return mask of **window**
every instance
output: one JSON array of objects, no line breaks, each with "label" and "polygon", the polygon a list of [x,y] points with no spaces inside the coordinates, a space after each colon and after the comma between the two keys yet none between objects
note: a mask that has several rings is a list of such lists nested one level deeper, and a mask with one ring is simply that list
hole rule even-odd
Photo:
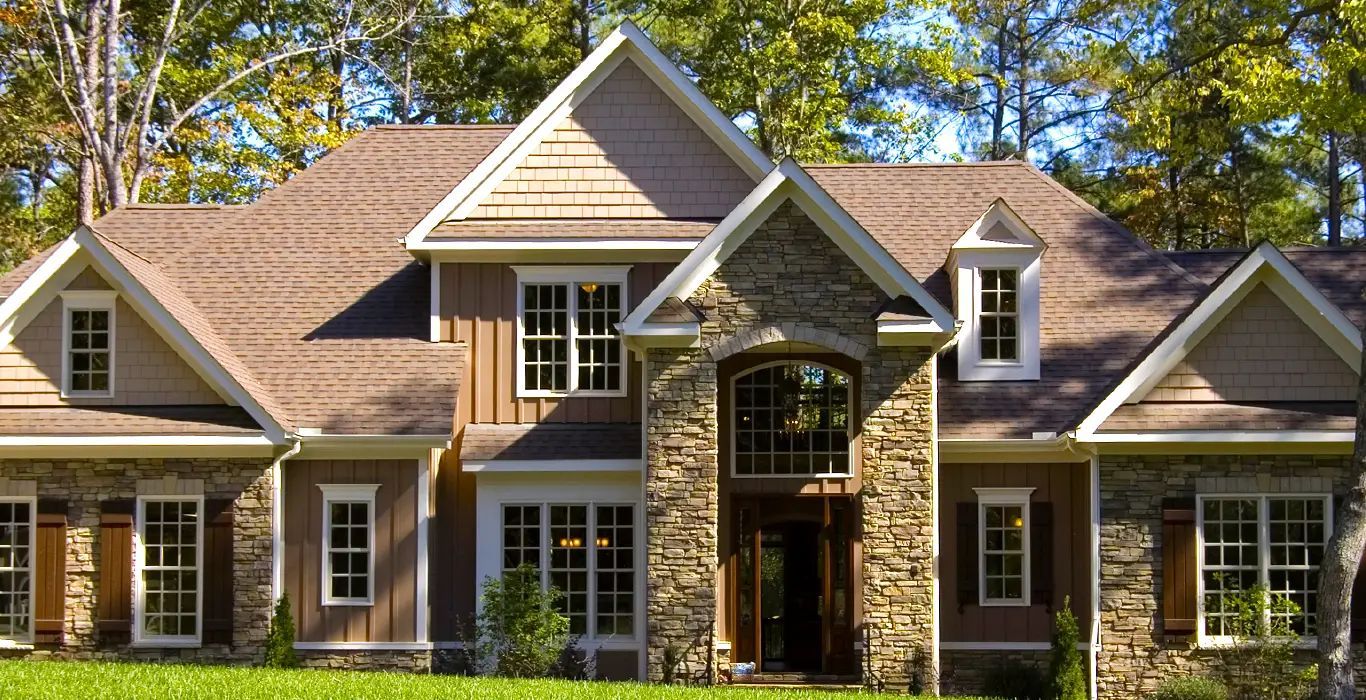
[{"label": "window", "polygon": [[109,291],[69,290],[62,292],[64,312],[63,394],[67,396],[111,396],[113,387],[114,317],[114,293]]},{"label": "window", "polygon": [[743,476],[792,476],[847,475],[851,473],[849,442],[850,378],[843,373],[813,364],[794,362],[760,367],[734,379],[734,473]]},{"label": "window", "polygon": [[571,634],[594,638],[633,637],[635,628],[635,574],[634,507],[630,505],[604,504],[503,504],[502,509],[503,544],[502,563],[505,574],[523,564],[532,564],[540,572],[542,587],[553,586],[561,591],[560,611],[569,618]]},{"label": "window", "polygon": [[31,613],[34,539],[33,512],[33,501],[2,500],[0,504],[0,639],[11,641],[29,641],[32,636],[32,618]]},{"label": "window", "polygon": [[981,277],[979,310],[979,324],[980,358],[985,361],[1017,362],[1019,358],[1018,335],[1018,271],[1013,269],[983,269],[979,271]]},{"label": "window", "polygon": [[576,394],[621,395],[625,386],[624,348],[615,326],[623,318],[625,307],[625,268],[522,268],[517,268],[520,282],[519,396]]},{"label": "window", "polygon": [[201,597],[200,572],[202,568],[202,499],[140,497],[138,503],[138,526],[139,642],[196,642],[200,635]]},{"label": "window", "polygon": [[1031,488],[975,488],[978,495],[980,593],[982,606],[1029,605],[1029,526],[1029,517]]},{"label": "window", "polygon": [[1291,628],[1301,636],[1313,636],[1316,629],[1317,593],[1319,571],[1331,528],[1330,497],[1325,495],[1295,496],[1210,496],[1200,498],[1201,568],[1201,603],[1204,636],[1216,638],[1230,636],[1235,615],[1228,604],[1229,596],[1258,584],[1265,585],[1271,594],[1284,597],[1301,610],[1295,615],[1286,614]]},{"label": "window", "polygon": [[375,496],[378,484],[339,485],[322,484],[324,517],[323,605],[373,605],[373,569],[375,518]]}]

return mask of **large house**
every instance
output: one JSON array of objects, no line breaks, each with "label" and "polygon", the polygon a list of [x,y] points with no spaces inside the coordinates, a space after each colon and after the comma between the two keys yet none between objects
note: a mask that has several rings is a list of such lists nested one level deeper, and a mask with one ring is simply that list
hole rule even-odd
[{"label": "large house", "polygon": [[1227,595],[1259,581],[1303,607],[1294,627],[1314,635],[1317,571],[1348,476],[1365,308],[1366,249],[1157,252],[1029,164],[774,165],[629,23],[611,35],[518,126],[375,127],[250,206],[122,206],[0,280],[0,631],[6,656],[259,660],[274,598],[290,595],[303,659],[330,667],[438,669],[452,662],[485,581],[525,562],[564,594],[562,606],[597,678],[721,675],[736,662],[755,662],[761,677],[868,680],[896,689],[971,691],[1004,662],[1043,663],[1053,615],[1066,601],[1079,619],[1095,696],[1130,699],[1172,674],[1198,671],[1228,634]]}]

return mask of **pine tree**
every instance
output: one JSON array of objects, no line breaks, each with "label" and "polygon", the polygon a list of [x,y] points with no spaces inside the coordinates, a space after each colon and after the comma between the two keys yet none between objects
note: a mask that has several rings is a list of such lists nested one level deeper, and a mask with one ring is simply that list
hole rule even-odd
[{"label": "pine tree", "polygon": [[1081,655],[1077,648],[1080,638],[1076,619],[1070,609],[1070,597],[1065,597],[1062,606],[1055,615],[1055,628],[1052,640],[1052,648],[1050,666],[1050,699],[1055,700],[1087,700],[1088,696],[1086,676]]},{"label": "pine tree", "polygon": [[295,629],[290,603],[286,593],[276,602],[266,641],[264,665],[269,668],[295,668],[301,665],[294,649]]}]

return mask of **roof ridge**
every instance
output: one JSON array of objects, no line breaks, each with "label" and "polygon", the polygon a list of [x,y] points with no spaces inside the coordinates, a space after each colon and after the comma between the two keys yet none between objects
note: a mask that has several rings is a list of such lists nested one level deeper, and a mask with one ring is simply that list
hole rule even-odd
[{"label": "roof ridge", "polygon": [[875,162],[853,163],[801,163],[802,167],[808,169],[841,169],[874,168],[880,169],[954,167],[1016,167],[1028,165],[1022,161],[1011,160],[979,161],[912,162]]},{"label": "roof ridge", "polygon": [[373,130],[393,130],[398,131],[407,130],[509,130],[516,128],[517,123],[509,124],[379,124],[372,126]]},{"label": "roof ridge", "polygon": [[114,246],[122,250],[154,268],[163,274],[167,274],[165,269],[158,263],[142,255],[100,231],[92,225],[87,224],[86,227],[92,234],[108,245]]},{"label": "roof ridge", "polygon": [[112,211],[123,209],[142,210],[177,209],[202,210],[234,209],[244,208],[250,205],[248,204],[199,203],[184,202],[138,202],[121,205]]}]

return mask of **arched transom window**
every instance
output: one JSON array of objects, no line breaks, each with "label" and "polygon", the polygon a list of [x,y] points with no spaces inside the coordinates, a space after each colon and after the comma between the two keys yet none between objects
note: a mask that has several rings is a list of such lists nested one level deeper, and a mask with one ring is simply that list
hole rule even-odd
[{"label": "arched transom window", "polygon": [[736,378],[734,388],[734,472],[738,475],[767,476],[809,476],[827,474],[846,475],[850,473],[849,444],[850,379],[847,375],[825,367],[801,362],[785,362],[760,367]]}]

